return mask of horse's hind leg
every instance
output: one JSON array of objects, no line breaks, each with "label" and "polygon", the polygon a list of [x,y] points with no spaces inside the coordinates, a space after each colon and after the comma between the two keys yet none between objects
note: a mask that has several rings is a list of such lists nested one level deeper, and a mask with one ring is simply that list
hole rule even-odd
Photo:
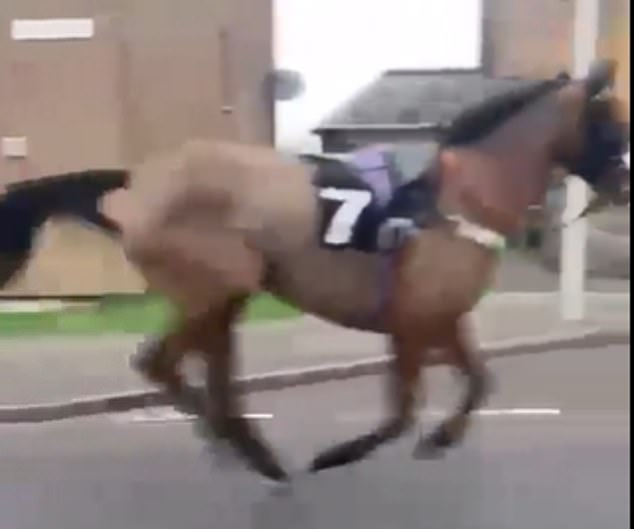
[{"label": "horse's hind leg", "polygon": [[471,413],[482,405],[490,390],[490,374],[473,346],[466,320],[462,319],[450,326],[446,341],[445,350],[449,358],[466,382],[466,389],[455,413],[442,422],[428,437],[420,438],[415,449],[415,456],[423,458],[436,456],[445,449],[455,445],[463,439],[468,426]]},{"label": "horse's hind leg", "polygon": [[230,302],[208,321],[208,327],[211,332],[210,341],[206,349],[208,370],[207,378],[208,400],[209,409],[207,419],[211,425],[215,425],[213,431],[220,439],[227,440],[236,451],[244,456],[249,466],[267,478],[277,481],[287,480],[287,475],[277,461],[269,447],[263,442],[253,423],[244,418],[240,399],[232,385],[232,380],[235,373],[235,349],[233,325],[247,297],[239,297]]},{"label": "horse's hind leg", "polygon": [[319,454],[312,463],[310,469],[314,472],[329,468],[345,465],[362,459],[382,445],[399,437],[407,431],[414,423],[414,415],[421,376],[421,356],[424,350],[421,341],[418,337],[395,337],[393,341],[394,357],[389,380],[389,402],[391,409],[391,416],[386,420],[375,430],[354,440],[337,445]]},{"label": "horse's hind leg", "polygon": [[186,384],[179,368],[184,356],[191,351],[201,353],[208,348],[210,315],[215,314],[212,309],[218,306],[227,296],[227,291],[240,287],[244,290],[253,290],[259,281],[260,273],[259,260],[254,258],[241,241],[222,232],[207,233],[187,227],[171,226],[150,226],[124,235],[123,245],[128,258],[141,273],[152,291],[163,293],[181,311],[182,321],[178,327],[161,339],[146,341],[132,359],[133,366],[152,382],[160,384],[183,411],[203,416],[206,412],[206,396]]},{"label": "horse's hind leg", "polygon": [[186,413],[202,416],[205,412],[205,402],[202,394],[187,384],[179,368],[184,356],[201,342],[201,331],[206,322],[206,318],[198,317],[198,318],[186,320],[179,327],[162,338],[156,339],[149,339],[140,345],[137,351],[131,358],[131,365],[148,380],[163,387],[173,400],[176,407]]}]

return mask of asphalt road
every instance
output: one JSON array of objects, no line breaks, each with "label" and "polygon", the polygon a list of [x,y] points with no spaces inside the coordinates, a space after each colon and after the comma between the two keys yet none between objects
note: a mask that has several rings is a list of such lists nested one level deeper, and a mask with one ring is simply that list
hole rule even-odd
[{"label": "asphalt road", "polygon": [[[592,351],[566,351],[492,362],[498,381],[497,392],[476,422],[467,442],[439,461],[419,462],[410,458],[414,435],[381,451],[376,457],[353,468],[330,471],[316,476],[298,475],[289,491],[275,491],[240,467],[217,467],[205,452],[186,421],[167,415],[127,414],[42,425],[4,426],[0,428],[0,529],[498,529],[624,529],[629,526],[629,354],[626,348],[608,348]],[[319,448],[367,430],[379,416],[382,378],[367,378],[249,396],[250,411],[261,414],[261,425],[289,468],[301,469]],[[428,377],[432,412],[446,408],[455,389],[455,381],[441,368]],[[424,416],[425,428],[438,419]]]}]

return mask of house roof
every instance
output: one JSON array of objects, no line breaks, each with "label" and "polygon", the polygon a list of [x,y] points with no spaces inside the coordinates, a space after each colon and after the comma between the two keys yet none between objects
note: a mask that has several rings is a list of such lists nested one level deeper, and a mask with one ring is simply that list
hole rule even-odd
[{"label": "house roof", "polygon": [[363,129],[383,130],[390,129],[431,129],[444,126],[454,118],[465,108],[494,95],[536,81],[518,78],[494,78],[485,76],[480,69],[460,70],[388,71],[363,89],[320,122],[314,132],[318,133],[330,130]]}]

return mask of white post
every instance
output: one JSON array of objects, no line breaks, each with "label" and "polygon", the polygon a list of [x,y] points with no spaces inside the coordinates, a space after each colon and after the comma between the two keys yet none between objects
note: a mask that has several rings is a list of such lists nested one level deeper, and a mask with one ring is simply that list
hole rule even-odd
[{"label": "white post", "polygon": [[[561,306],[562,318],[569,321],[584,319],[585,313],[585,287],[586,253],[588,227],[586,219],[580,219],[563,229],[561,246],[560,273]],[[578,78],[585,76],[595,57],[599,26],[599,0],[576,0],[575,9],[574,40],[574,75]],[[566,183],[566,206],[563,213],[564,224],[569,221],[583,210],[588,201],[588,187],[581,179],[571,176]]]}]

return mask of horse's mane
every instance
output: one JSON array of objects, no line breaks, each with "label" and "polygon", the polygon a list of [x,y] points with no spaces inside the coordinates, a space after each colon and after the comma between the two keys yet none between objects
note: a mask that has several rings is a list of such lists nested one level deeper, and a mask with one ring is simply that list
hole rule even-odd
[{"label": "horse's mane", "polygon": [[562,74],[556,78],[544,81],[540,81],[493,96],[476,105],[469,107],[462,112],[453,120],[443,136],[442,146],[459,146],[469,144],[481,139],[492,132],[507,120],[541,97],[567,83],[569,79],[568,75]]}]

